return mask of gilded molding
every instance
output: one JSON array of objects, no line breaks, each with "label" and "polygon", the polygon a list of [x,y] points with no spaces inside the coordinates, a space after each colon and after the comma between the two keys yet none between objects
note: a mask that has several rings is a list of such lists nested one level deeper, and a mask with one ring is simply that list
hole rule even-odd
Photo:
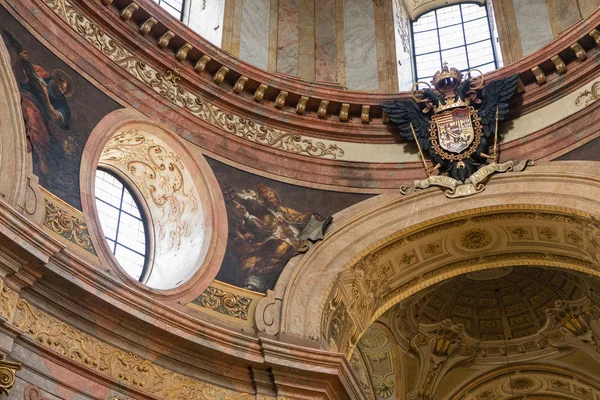
[{"label": "gilded molding", "polygon": [[106,6],[108,6],[112,4],[113,2],[113,0],[102,0],[102,3]]},{"label": "gilded molding", "polygon": [[203,55],[194,65],[194,70],[199,73],[200,73],[205,70],[206,65],[213,59],[207,55]]},{"label": "gilded molding", "polygon": [[221,67],[215,74],[213,78],[213,81],[218,84],[222,83],[223,82],[226,75],[229,71],[229,68],[225,67],[226,66],[221,66]]},{"label": "gilded molding", "polygon": [[578,60],[582,61],[586,59],[587,57],[585,49],[577,42],[574,42],[570,47],[573,51],[575,54]]},{"label": "gilded molding", "polygon": [[384,124],[388,124],[390,121],[389,117],[383,110],[382,113],[382,123]]},{"label": "gilded molding", "polygon": [[551,60],[555,66],[558,73],[562,74],[567,72],[567,68],[564,62],[560,56],[556,55],[552,57],[551,56]]},{"label": "gilded molding", "polygon": [[592,86],[591,89],[585,89],[584,91],[580,92],[578,96],[575,101],[575,105],[579,107],[580,106],[586,107],[591,103],[596,101],[596,100],[600,99],[600,81],[596,81]]},{"label": "gilded molding", "polygon": [[[159,398],[170,400],[180,400],[183,393],[186,400],[205,400],[209,399],[236,400],[251,400],[254,396],[225,389],[206,383],[167,369],[141,358],[134,353],[117,348],[69,325],[32,305],[15,291],[5,286],[4,281],[0,278],[0,315],[8,316],[7,323],[16,328],[39,345],[52,351],[58,355],[127,386]],[[0,385],[3,378],[1,369],[4,361],[0,361]],[[16,301],[3,301],[7,298],[18,300]]]},{"label": "gilded molding", "polygon": [[593,29],[589,34],[595,41],[598,46],[600,46],[600,31],[597,29]]},{"label": "gilded molding", "polygon": [[164,48],[168,46],[171,40],[175,35],[175,33],[168,29],[165,33],[160,36],[157,42],[158,46],[162,48]]},{"label": "gilded molding", "polygon": [[280,91],[275,101],[275,107],[279,109],[283,108],[284,104],[285,106],[285,101],[287,97],[288,93],[287,91]]},{"label": "gilded molding", "polygon": [[83,217],[79,218],[72,215],[68,212],[61,208],[54,202],[44,199],[45,203],[45,212],[43,222],[45,226],[57,234],[63,237],[92,254],[96,255],[89,233],[86,223],[83,221]]},{"label": "gilded molding", "polygon": [[537,83],[541,85],[542,84],[546,82],[546,77],[544,73],[539,66],[536,66],[531,69],[535,77]]},{"label": "gilded molding", "polygon": [[176,57],[179,61],[183,61],[186,59],[189,52],[193,47],[190,43],[186,42],[185,44],[180,47],[176,53]]},{"label": "gilded molding", "polygon": [[233,91],[237,93],[241,93],[244,89],[246,82],[247,84],[248,78],[248,77],[242,75],[242,76],[239,77],[234,85],[233,90]]},{"label": "gilded molding", "polygon": [[151,17],[142,23],[142,24],[139,29],[139,32],[143,35],[147,35],[157,23],[158,22],[156,18],[152,17]]},{"label": "gilded molding", "polygon": [[[178,82],[172,82],[151,66],[128,50],[113,38],[109,36],[92,21],[71,5],[69,1],[44,0],[48,7],[59,16],[78,34],[133,77],[147,86],[175,105],[184,109],[200,119],[218,128],[227,133],[247,140],[262,145],[286,152],[320,158],[338,159],[343,157],[346,152],[335,144],[326,144],[307,137],[268,127],[261,124],[226,112],[186,89]],[[205,55],[195,63],[195,70],[200,73],[211,59]]]},{"label": "gilded molding", "polygon": [[260,84],[256,90],[254,94],[254,100],[258,102],[262,101],[264,97],[265,92],[268,87],[268,85],[264,84]]},{"label": "gilded molding", "polygon": [[131,19],[131,18],[135,12],[139,9],[139,5],[137,3],[133,2],[132,2],[123,9],[120,14],[121,18],[126,21],[127,20]]},{"label": "gilded molding", "polygon": [[307,96],[302,96],[298,102],[296,106],[296,113],[302,115],[300,114],[304,114],[309,97]]},{"label": "gilded molding", "polygon": [[249,309],[252,299],[224,291],[215,287],[209,286],[202,294],[200,297],[193,301],[193,303],[220,313],[226,315],[244,320],[248,320],[248,315]]},{"label": "gilded molding", "polygon": [[327,100],[321,100],[318,110],[318,112],[317,114],[319,118],[325,118],[327,113],[327,108],[329,104],[329,101]]},{"label": "gilded molding", "polygon": [[361,122],[364,123],[369,123],[370,119],[370,106],[368,105],[364,105],[362,106],[361,115]]}]

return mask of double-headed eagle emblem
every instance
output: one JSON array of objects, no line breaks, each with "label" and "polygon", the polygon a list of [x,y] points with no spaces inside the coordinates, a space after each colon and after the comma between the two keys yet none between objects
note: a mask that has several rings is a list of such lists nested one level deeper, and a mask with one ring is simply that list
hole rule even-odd
[{"label": "double-headed eagle emblem", "polygon": [[[467,78],[463,80],[463,74],[455,68],[449,68],[445,62],[443,68],[434,75],[432,82],[434,88],[423,82],[416,82],[411,89],[413,100],[398,100],[381,104],[382,109],[399,128],[399,134],[408,141],[416,140],[428,179],[415,182],[414,189],[423,189],[433,185],[445,187],[447,197],[461,197],[482,191],[486,180],[493,172],[519,171],[532,164],[532,160],[512,161],[498,164],[497,144],[498,140],[498,123],[504,120],[509,110],[509,101],[517,91],[518,81],[518,74],[494,81],[486,85],[482,74],[472,78],[471,73],[480,71],[474,70],[467,71]],[[433,162],[433,166],[429,166],[423,156],[425,151]],[[409,193],[412,189],[402,187],[401,193]],[[418,89],[419,84],[427,85],[427,89]],[[437,170],[441,175],[433,175]]]}]

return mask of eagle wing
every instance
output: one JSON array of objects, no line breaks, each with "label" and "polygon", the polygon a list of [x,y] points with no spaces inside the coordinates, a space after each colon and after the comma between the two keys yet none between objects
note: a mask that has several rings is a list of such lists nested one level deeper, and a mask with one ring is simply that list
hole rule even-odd
[{"label": "eagle wing", "polygon": [[515,93],[518,85],[518,74],[513,75],[502,79],[495,80],[484,87],[482,95],[483,100],[481,106],[478,110],[478,114],[480,118],[483,129],[482,135],[489,138],[494,135],[496,120],[496,110],[498,110],[498,120],[503,121],[509,110],[509,101]]},{"label": "eagle wing", "polygon": [[423,151],[430,150],[429,132],[430,122],[423,115],[422,111],[416,103],[406,100],[394,100],[394,101],[381,104],[382,110],[389,116],[390,120],[398,126],[400,135],[405,139],[409,141],[413,141],[414,137],[410,126],[411,124],[419,141],[420,146]]}]

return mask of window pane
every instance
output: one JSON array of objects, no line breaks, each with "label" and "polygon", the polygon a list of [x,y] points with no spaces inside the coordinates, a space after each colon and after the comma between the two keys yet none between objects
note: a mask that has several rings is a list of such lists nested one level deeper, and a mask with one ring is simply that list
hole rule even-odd
[{"label": "window pane", "polygon": [[119,228],[118,242],[135,251],[143,254],[146,246],[144,228],[142,221],[122,212]]},{"label": "window pane", "polygon": [[413,32],[421,32],[427,30],[436,29],[437,27],[435,13],[431,12],[420,17],[413,25]]},{"label": "window pane", "polygon": [[96,204],[103,233],[107,239],[115,240],[118,225],[119,209],[105,203],[101,201],[97,201]]},{"label": "window pane", "polygon": [[96,176],[95,194],[97,198],[101,199],[108,203],[119,207],[123,190],[123,185],[111,175],[106,173],[103,171],[97,171]]},{"label": "window pane", "polygon": [[466,51],[465,47],[459,47],[459,48],[448,50],[442,51],[442,58],[443,62],[447,62],[449,66],[454,67],[460,70],[467,69],[468,67]]},{"label": "window pane", "polygon": [[145,260],[144,256],[136,253],[118,244],[117,243],[115,255],[119,263],[127,273],[135,279],[139,280],[141,276]]},{"label": "window pane", "polygon": [[473,20],[479,18],[487,18],[485,6],[480,6],[476,4],[461,4],[462,12],[462,16],[464,22]]},{"label": "window pane", "polygon": [[98,170],[96,174],[95,186],[97,211],[101,226],[109,247],[123,269],[135,279],[140,279],[145,265],[146,243],[145,226],[137,205],[131,194],[119,179],[107,172]]},{"label": "window pane", "polygon": [[447,26],[456,24],[460,24],[461,22],[460,6],[457,5],[436,10],[437,16],[438,27],[441,28]]},{"label": "window pane", "polygon": [[183,9],[183,0],[155,0],[153,1],[159,5],[177,19],[181,20]]},{"label": "window pane", "polygon": [[483,42],[477,43],[467,46],[468,57],[469,59],[469,64],[472,66],[485,64],[494,62],[493,50],[490,41],[485,41]]},{"label": "window pane", "polygon": [[415,50],[415,54],[422,54],[431,52],[439,50],[438,37],[437,31],[427,31],[429,32],[416,33],[414,36]]},{"label": "window pane", "polygon": [[479,70],[484,74],[488,72],[490,72],[496,69],[496,67],[494,63],[489,63],[491,64],[486,64],[482,66],[474,67]]},{"label": "window pane", "polygon": [[441,68],[441,64],[440,57],[439,53],[434,53],[416,57],[417,71],[417,76],[420,77],[432,76]]},{"label": "window pane", "polygon": [[472,43],[490,38],[488,22],[486,18],[483,19],[475,20],[464,24],[465,34],[468,43]]},{"label": "window pane", "polygon": [[462,25],[456,25],[449,27],[440,29],[439,31],[441,48],[446,49],[464,45],[464,38],[463,34]]}]

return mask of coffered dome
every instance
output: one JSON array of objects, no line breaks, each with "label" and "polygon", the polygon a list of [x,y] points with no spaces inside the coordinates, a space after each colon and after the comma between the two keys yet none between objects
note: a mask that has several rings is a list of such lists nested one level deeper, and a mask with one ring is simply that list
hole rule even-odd
[{"label": "coffered dome", "polygon": [[539,331],[546,321],[545,309],[554,305],[555,301],[581,298],[583,294],[581,288],[582,282],[578,277],[560,271],[535,267],[508,267],[470,273],[452,278],[437,285],[414,305],[415,317],[419,324],[430,324],[449,319],[455,324],[463,324],[466,331],[475,338],[487,341],[519,339],[530,336]]}]

